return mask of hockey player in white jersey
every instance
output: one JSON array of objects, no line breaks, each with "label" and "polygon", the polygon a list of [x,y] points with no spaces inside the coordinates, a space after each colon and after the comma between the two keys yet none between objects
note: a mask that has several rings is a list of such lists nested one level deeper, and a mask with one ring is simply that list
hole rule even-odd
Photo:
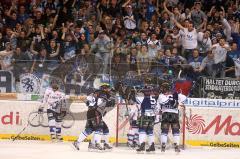
[{"label": "hockey player in white jersey", "polygon": [[170,126],[171,126],[174,142],[174,147],[176,152],[180,152],[179,144],[180,140],[180,130],[179,115],[179,111],[178,107],[180,106],[184,106],[183,103],[186,99],[186,96],[180,93],[174,92],[172,93],[170,84],[166,82],[165,82],[161,84],[161,89],[162,93],[159,95],[157,103],[159,105],[157,106],[160,110],[161,109],[162,114],[161,129],[161,151],[164,152],[165,152],[166,145],[168,137],[168,134]]},{"label": "hockey player in white jersey", "polygon": [[52,80],[54,81],[51,81],[51,87],[47,88],[44,94],[44,97],[43,97],[41,106],[40,106],[38,111],[39,113],[43,113],[44,108],[48,107],[47,108],[48,123],[50,131],[51,139],[53,140],[58,139],[56,140],[62,141],[61,130],[62,121],[64,117],[66,114],[67,107],[66,106],[66,97],[64,92],[59,91],[59,86],[57,82],[57,81]]}]

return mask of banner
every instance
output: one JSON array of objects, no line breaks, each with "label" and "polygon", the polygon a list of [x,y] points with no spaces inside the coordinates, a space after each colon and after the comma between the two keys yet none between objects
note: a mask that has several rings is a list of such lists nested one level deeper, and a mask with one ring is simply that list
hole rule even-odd
[{"label": "banner", "polygon": [[202,98],[221,99],[240,99],[240,80],[232,79],[222,79],[206,78],[202,78],[201,92],[201,96]]},{"label": "banner", "polygon": [[238,109],[232,108],[231,109],[227,108],[218,109],[216,108],[186,107],[186,144],[193,146],[202,146],[221,147],[240,148],[240,111],[238,107]]},{"label": "banner", "polygon": [[185,106],[198,107],[209,107],[226,108],[240,108],[240,100],[236,100],[222,99],[216,99],[200,98],[187,98],[185,102],[184,101]]}]

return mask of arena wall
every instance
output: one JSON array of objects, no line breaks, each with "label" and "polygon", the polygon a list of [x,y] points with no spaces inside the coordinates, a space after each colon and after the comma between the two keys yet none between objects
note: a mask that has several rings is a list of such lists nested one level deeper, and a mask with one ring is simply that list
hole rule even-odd
[{"label": "arena wall", "polygon": [[[240,109],[238,104],[240,101],[232,100],[226,100],[224,106],[220,107],[207,106],[201,105],[202,106],[193,105],[194,100],[196,104],[196,99],[191,98],[190,98],[186,104],[185,119],[186,119],[185,128],[186,126],[185,135],[185,140],[186,146],[200,146],[223,147],[229,147],[240,148]],[[23,140],[50,140],[46,114],[41,118],[36,114],[40,103],[36,101],[18,101],[0,100],[0,139],[12,139],[28,125],[28,121],[31,121],[28,127],[23,132],[18,139]],[[81,131],[84,130],[86,112],[87,108],[84,103],[72,103],[70,107],[71,115],[68,115],[66,120],[64,120],[63,136],[65,141],[71,141],[75,140]],[[119,122],[118,127],[119,133],[119,142],[126,142],[126,137],[129,126],[127,118],[125,115],[126,112],[121,110],[125,109],[125,105],[119,106],[118,115],[117,114],[117,107],[111,108],[104,118],[110,129],[110,135],[111,142],[116,142],[117,117]],[[230,103],[235,103],[234,107],[229,107]],[[212,99],[206,102],[217,102],[217,100],[212,100]],[[157,124],[155,129],[159,129]],[[197,99],[200,101],[205,99]]]}]

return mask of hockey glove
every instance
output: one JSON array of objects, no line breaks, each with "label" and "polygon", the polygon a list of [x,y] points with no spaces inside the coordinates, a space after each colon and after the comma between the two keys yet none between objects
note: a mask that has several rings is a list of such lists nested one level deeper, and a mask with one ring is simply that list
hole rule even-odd
[{"label": "hockey glove", "polygon": [[38,114],[43,114],[43,108],[42,107],[38,109]]},{"label": "hockey glove", "polygon": [[108,100],[106,104],[106,107],[114,107],[115,105],[115,100],[113,98],[112,100]]},{"label": "hockey glove", "polygon": [[67,112],[65,111],[61,111],[61,115],[60,113],[61,118],[64,118],[66,116]]}]

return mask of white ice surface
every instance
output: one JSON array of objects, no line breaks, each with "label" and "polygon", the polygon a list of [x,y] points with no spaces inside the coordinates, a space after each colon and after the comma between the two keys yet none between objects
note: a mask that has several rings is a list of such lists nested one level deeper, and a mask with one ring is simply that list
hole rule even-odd
[{"label": "white ice surface", "polygon": [[81,151],[74,150],[70,142],[58,143],[52,143],[48,141],[12,141],[0,140],[0,159],[240,159],[240,149],[208,148],[187,148],[186,150],[182,150],[180,154],[176,154],[173,150],[168,150],[162,154],[158,148],[155,154],[136,154],[135,150],[128,149],[127,147],[121,147],[115,148],[110,152],[88,152],[87,147],[87,143],[82,143],[80,146]]}]

